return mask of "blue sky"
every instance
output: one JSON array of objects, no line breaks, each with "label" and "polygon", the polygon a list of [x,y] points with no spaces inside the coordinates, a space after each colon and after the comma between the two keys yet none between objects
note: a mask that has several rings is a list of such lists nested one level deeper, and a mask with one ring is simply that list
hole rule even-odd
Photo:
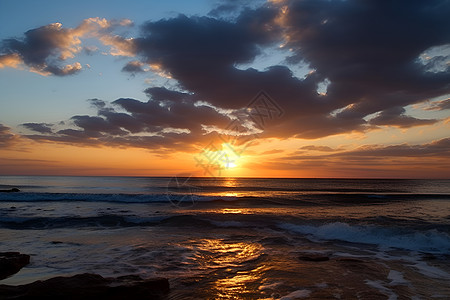
[{"label": "blue sky", "polygon": [[[140,76],[136,78],[121,72],[125,58],[98,55],[90,56],[82,54],[80,58],[81,63],[91,65],[91,69],[81,73],[75,78],[43,77],[37,74],[25,72],[21,70],[0,69],[0,89],[2,93],[0,100],[1,107],[0,122],[15,126],[33,120],[33,122],[55,122],[65,120],[76,114],[93,113],[86,99],[97,98],[111,101],[121,97],[128,97],[140,99],[146,99],[143,90],[148,86],[144,81],[147,76]],[[92,17],[99,17],[109,19],[131,19],[136,25],[128,30],[130,34],[139,30],[139,26],[147,21],[173,17],[181,13],[190,15],[197,14],[201,15],[206,14],[212,9],[214,1],[130,1],[126,3],[122,1],[39,1],[39,5],[34,1],[17,1],[8,0],[0,2],[0,40],[13,37],[19,37],[28,30],[52,23],[60,22],[66,28],[78,26],[82,20]]]}]

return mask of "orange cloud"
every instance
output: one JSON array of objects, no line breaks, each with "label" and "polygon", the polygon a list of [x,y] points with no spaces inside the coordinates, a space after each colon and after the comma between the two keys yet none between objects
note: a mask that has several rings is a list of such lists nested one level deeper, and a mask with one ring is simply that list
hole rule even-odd
[{"label": "orange cloud", "polygon": [[106,46],[110,47],[109,54],[115,56],[134,56],[133,39],[129,39],[113,34],[114,29],[121,26],[130,26],[134,23],[126,19],[118,21],[109,21],[103,18],[89,18],[82,21],[80,25],[75,28],[63,28],[62,23],[54,23],[27,31],[24,35],[24,39],[11,39],[3,41],[4,54],[0,56],[0,68],[8,67],[17,68],[23,64],[29,67],[29,70],[44,76],[53,75],[62,76],[74,74],[78,72],[82,69],[81,64],[77,62],[70,64],[63,64],[67,59],[75,58],[78,53],[84,49],[92,49],[88,46],[82,47],[82,38],[96,38]]},{"label": "orange cloud", "polygon": [[0,55],[0,69],[5,67],[18,68],[23,62],[19,55],[16,53],[12,53],[14,54]]}]

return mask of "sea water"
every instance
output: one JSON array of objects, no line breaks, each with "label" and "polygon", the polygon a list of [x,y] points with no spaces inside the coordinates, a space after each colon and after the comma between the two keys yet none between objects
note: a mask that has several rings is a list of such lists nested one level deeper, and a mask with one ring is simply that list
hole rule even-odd
[{"label": "sea water", "polygon": [[101,177],[1,176],[0,189],[19,188],[19,193],[0,193],[0,251],[18,251],[31,255],[31,263],[17,274],[0,283],[17,285],[58,276],[67,276],[87,272],[109,277],[136,274],[144,278],[167,277],[172,288],[167,299],[321,299],[449,299],[450,293],[450,180],[337,179],[209,178],[167,177]]}]

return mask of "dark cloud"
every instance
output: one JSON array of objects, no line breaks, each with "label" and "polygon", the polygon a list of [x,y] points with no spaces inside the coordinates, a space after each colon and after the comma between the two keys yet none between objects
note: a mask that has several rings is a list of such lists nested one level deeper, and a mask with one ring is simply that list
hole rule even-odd
[{"label": "dark cloud", "polygon": [[17,138],[11,131],[10,128],[2,124],[0,124],[0,149],[2,148],[6,148],[12,145],[13,145]]},{"label": "dark cloud", "polygon": [[330,153],[325,153],[318,155],[312,155],[306,152],[303,153],[295,152],[295,155],[285,156],[280,158],[262,161],[247,165],[248,168],[274,170],[289,170],[298,172],[307,176],[323,176],[325,171],[328,176],[345,177],[396,177],[406,178],[410,177],[417,178],[447,178],[449,174],[450,162],[450,138],[445,138],[428,143],[419,144],[377,145],[367,145],[361,146],[355,149]]},{"label": "dark cloud", "polygon": [[[285,115],[263,131],[262,137],[286,137],[315,138],[358,130],[367,130],[377,125],[408,127],[432,124],[437,120],[423,120],[404,114],[403,107],[450,92],[450,73],[448,69],[439,73],[430,72],[417,58],[428,49],[450,42],[448,35],[450,4],[444,1],[421,2],[398,1],[394,3],[386,3],[378,1],[282,1],[281,5],[264,6],[258,9],[244,9],[233,21],[206,17],[180,17],[147,23],[142,29],[142,37],[135,40],[135,51],[145,63],[156,65],[172,76],[193,98],[205,100],[217,107],[238,109],[246,106],[260,90],[265,90],[284,109]],[[261,53],[261,49],[283,43],[285,49],[291,49],[291,62],[306,63],[315,71],[303,78],[297,78],[287,66],[274,66],[262,71],[251,69],[238,69],[237,65],[251,62]],[[317,94],[317,87],[325,81],[329,82],[326,95]],[[363,118],[376,112],[378,117],[368,122]],[[224,9],[235,5],[231,0]]]},{"label": "dark cloud", "polygon": [[431,47],[449,43],[448,27],[450,29],[450,20],[446,17],[450,12],[450,3],[446,1],[398,1],[392,2],[374,1],[350,1],[289,1],[289,8],[283,19],[283,25],[287,27],[288,42],[285,47],[293,49],[297,59],[305,60],[319,73],[330,81],[327,97],[342,107],[352,104],[347,110],[360,116],[366,115],[401,105],[403,106],[423,100],[429,97],[438,96],[449,92],[450,72],[429,73],[417,61],[420,54]]},{"label": "dark cloud", "polygon": [[35,71],[44,74],[52,74],[60,76],[69,75],[76,73],[81,69],[81,65],[77,63],[73,65],[61,66],[61,62],[65,59],[65,55],[70,56],[72,52],[62,53],[65,49],[73,44],[73,38],[70,29],[61,28],[61,24],[55,23],[27,31],[24,35],[24,39],[14,39],[14,38],[3,40],[0,50],[6,55],[10,55],[14,54],[19,55],[24,64],[28,66]]},{"label": "dark cloud", "polygon": [[128,72],[133,74],[145,72],[143,68],[143,63],[139,61],[131,61],[127,63],[122,69],[123,72]]},{"label": "dark cloud", "polygon": [[445,110],[450,109],[450,98],[447,99],[438,101],[431,103],[433,104],[425,109],[427,110]]},{"label": "dark cloud", "polygon": [[28,128],[42,133],[35,135],[27,135],[26,137],[36,140],[54,142],[79,144],[89,146],[99,146],[106,145],[118,147],[133,146],[157,150],[163,148],[176,148],[182,151],[193,151],[215,138],[205,130],[203,126],[210,125],[224,127],[231,122],[230,117],[223,113],[218,112],[214,107],[197,104],[191,101],[188,94],[161,89],[151,89],[146,91],[152,99],[146,102],[128,98],[120,98],[110,103],[97,99],[89,99],[90,104],[97,109],[97,116],[80,115],[72,117],[69,122],[64,122],[70,126],[55,132],[46,132],[42,124],[23,124]]},{"label": "dark cloud", "polygon": [[424,158],[433,156],[435,157],[450,158],[450,138],[446,138],[437,140],[430,143],[413,145],[405,144],[386,146],[377,145],[373,146],[363,146],[355,150],[343,152],[335,155],[341,157],[377,157],[381,159],[387,157],[407,157]]},{"label": "dark cloud", "polygon": [[122,129],[114,124],[103,118],[98,116],[90,116],[84,115],[82,116],[75,116],[71,118],[71,119],[76,126],[83,129],[83,133],[90,137],[97,137],[101,136],[101,134],[106,132],[112,135],[124,135],[128,133],[128,132]]},{"label": "dark cloud", "polygon": [[[423,158],[429,157],[446,158],[450,157],[450,138],[444,138],[427,143],[411,145],[406,143],[395,145],[363,145],[353,150],[341,151],[331,150],[335,153],[316,155],[310,155],[306,154],[300,155],[292,155],[283,157],[279,160],[290,160],[294,161],[298,160],[302,161],[321,160],[334,160],[336,159],[352,161],[357,160],[363,162],[372,159],[378,161],[382,161],[394,157],[400,157]],[[305,146],[308,148],[301,148],[308,150],[316,150],[314,146]]]},{"label": "dark cloud", "polygon": [[260,53],[258,46],[273,42],[275,37],[270,29],[265,27],[275,16],[275,11],[262,9],[257,11],[247,11],[240,16],[236,23],[207,17],[189,17],[182,15],[172,19],[166,19],[155,22],[148,22],[142,29],[144,36],[135,40],[136,51],[150,63],[160,65],[172,74],[184,85],[189,85],[183,81],[185,76],[194,75],[203,77],[208,75],[221,76],[210,72],[224,71],[216,68],[227,68],[236,63],[242,63],[252,61],[256,55]]},{"label": "dark cloud", "polygon": [[261,6],[266,1],[250,0],[222,0],[217,3],[217,5],[207,14],[213,17],[221,17],[219,18],[234,16],[238,15],[242,10],[257,6]]},{"label": "dark cloud", "polygon": [[1,41],[0,46],[0,68],[6,66],[15,68],[22,63],[30,68],[30,70],[45,76],[49,75],[64,76],[78,73],[82,68],[81,64],[77,62],[70,64],[65,64],[66,60],[72,58],[83,49],[85,53],[91,54],[98,49],[92,46],[82,47],[80,38],[85,37],[94,37],[100,40],[103,44],[111,47],[110,54],[115,55],[130,56],[133,52],[133,43],[131,39],[127,39],[112,33],[115,28],[122,26],[133,26],[131,20],[115,20],[109,21],[105,19],[97,18],[90,18],[82,21],[80,25],[74,28],[63,28],[61,23],[54,23],[27,31],[22,38],[11,38]]},{"label": "dark cloud", "polygon": [[184,100],[184,99],[188,99],[191,101],[195,101],[196,99],[191,95],[187,93],[178,91],[170,90],[164,87],[151,87],[153,88],[148,88],[144,91],[149,97],[150,98],[155,101],[173,101],[180,102]]},{"label": "dark cloud", "polygon": [[52,134],[53,132],[51,126],[52,128],[52,124],[44,123],[25,123],[21,125],[30,130],[44,134]]},{"label": "dark cloud", "polygon": [[406,128],[415,126],[428,125],[433,124],[439,121],[435,119],[419,119],[409,116],[405,115],[405,109],[402,107],[392,107],[381,112],[375,117],[368,122],[372,125],[397,126],[397,127]]},{"label": "dark cloud", "polygon": [[[157,148],[182,147],[203,142],[216,131],[222,133],[230,123],[230,115],[246,112],[260,111],[261,107],[249,107],[262,89],[283,113],[271,118],[261,127],[253,120],[253,126],[261,128],[258,137],[297,138],[314,139],[337,134],[370,130],[380,126],[395,126],[403,128],[432,124],[440,120],[418,118],[407,115],[405,107],[450,93],[450,71],[448,67],[433,71],[432,66],[443,66],[443,58],[436,54],[425,63],[419,58],[432,49],[450,43],[450,2],[442,0],[430,1],[321,0],[285,1],[267,3],[257,8],[245,8],[230,19],[180,15],[174,18],[148,22],[142,26],[140,36],[134,39],[128,39],[108,33],[95,35],[106,45],[111,45],[119,55],[135,55],[135,59],[124,66],[123,71],[135,74],[144,71],[147,66],[160,75],[173,78],[175,89],[155,85],[145,90],[149,98],[147,102],[128,98],[120,98],[110,104],[100,100],[90,101],[97,110],[97,116],[74,116],[71,120],[73,127],[63,129],[54,134],[35,135],[31,138],[91,144],[128,145]],[[49,25],[26,33],[24,40],[11,39],[4,42],[5,56],[0,62],[6,65],[15,65],[19,55],[28,66],[58,75],[77,71],[73,68],[52,63],[58,48],[69,34],[56,25]],[[289,49],[288,65],[274,65],[262,70],[239,67],[254,62],[266,49],[281,48],[286,53]],[[237,10],[235,0],[220,3],[217,13]],[[313,70],[303,77],[292,72],[298,64],[307,65]],[[89,24],[102,24],[107,21],[96,19],[76,28],[84,32]],[[445,109],[449,103],[445,100],[436,105],[437,109]],[[329,83],[325,92],[318,92],[325,82]],[[249,128],[250,119],[244,116],[243,121]],[[39,49],[35,54],[31,49]]]}]

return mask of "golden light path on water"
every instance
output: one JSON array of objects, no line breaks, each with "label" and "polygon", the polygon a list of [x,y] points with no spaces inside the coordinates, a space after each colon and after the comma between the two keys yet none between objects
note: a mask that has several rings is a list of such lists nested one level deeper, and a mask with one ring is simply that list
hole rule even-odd
[{"label": "golden light path on water", "polygon": [[[227,243],[220,239],[204,239],[197,242],[197,247],[196,260],[205,270],[217,269],[217,272],[226,271],[230,271],[234,268],[238,267],[250,261],[258,259],[263,252],[263,247],[258,243],[237,242]],[[237,299],[236,297],[254,292],[258,287],[262,279],[266,267],[263,265],[250,270],[244,270],[234,273],[230,272],[226,278],[218,278],[211,286],[211,292],[221,299]]]}]

